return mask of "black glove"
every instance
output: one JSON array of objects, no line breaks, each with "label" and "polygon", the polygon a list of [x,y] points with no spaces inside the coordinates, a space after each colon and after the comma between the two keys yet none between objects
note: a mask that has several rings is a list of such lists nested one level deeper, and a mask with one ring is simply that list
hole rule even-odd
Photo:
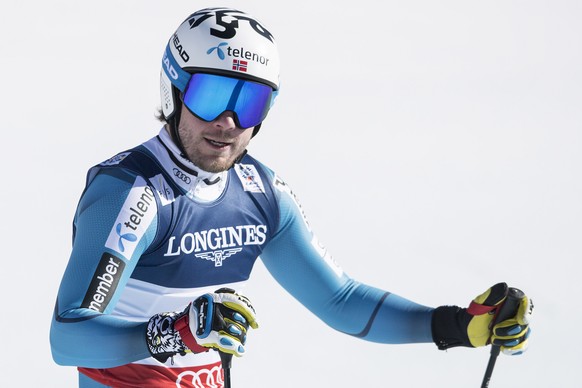
[{"label": "black glove", "polygon": [[474,299],[467,308],[461,308],[457,306],[441,306],[434,310],[432,321],[432,329],[433,339],[439,349],[443,350],[457,346],[474,347],[484,346],[493,343],[501,346],[501,350],[506,354],[521,354],[527,349],[529,336],[531,331],[529,325],[533,309],[533,305],[530,299],[524,295],[519,304],[518,310],[515,316],[497,323],[493,326],[496,316],[506,299],[508,288],[507,283],[498,283]]}]

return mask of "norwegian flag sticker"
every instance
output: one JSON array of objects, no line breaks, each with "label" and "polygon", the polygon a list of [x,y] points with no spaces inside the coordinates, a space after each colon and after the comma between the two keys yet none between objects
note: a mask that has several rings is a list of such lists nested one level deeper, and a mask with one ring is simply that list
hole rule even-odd
[{"label": "norwegian flag sticker", "polygon": [[244,72],[247,72],[248,62],[246,61],[235,59],[233,59],[232,70]]}]

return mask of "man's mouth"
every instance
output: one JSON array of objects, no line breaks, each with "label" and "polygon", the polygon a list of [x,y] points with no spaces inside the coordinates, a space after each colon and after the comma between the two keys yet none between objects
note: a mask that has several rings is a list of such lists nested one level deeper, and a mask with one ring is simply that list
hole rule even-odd
[{"label": "man's mouth", "polygon": [[206,139],[209,143],[217,147],[225,147],[229,145],[230,143],[221,142],[210,139]]}]

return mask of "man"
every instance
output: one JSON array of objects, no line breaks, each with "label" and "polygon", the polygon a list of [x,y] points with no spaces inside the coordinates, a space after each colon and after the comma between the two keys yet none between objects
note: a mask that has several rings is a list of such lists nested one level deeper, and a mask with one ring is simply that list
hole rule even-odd
[{"label": "man", "polygon": [[279,90],[279,59],[273,35],[257,20],[244,12],[223,8],[203,9],[189,16],[171,37],[162,60],[161,88],[163,128],[157,136],[90,169],[86,186],[75,213],[73,250],[59,290],[51,330],[52,356],[58,364],[78,366],[80,387],[215,387],[224,384],[219,352],[243,356],[248,330],[259,326],[252,303],[240,293],[259,255],[274,278],[302,304],[336,330],[367,340],[384,343],[434,342],[440,350],[456,346],[476,347],[496,343],[507,353],[518,354],[527,349],[531,301],[525,296],[519,298],[517,313],[491,327],[496,313],[505,302],[508,291],[506,283],[498,283],[474,299],[468,309],[454,306],[427,307],[349,278],[317,241],[292,191],[272,170],[245,153],[246,146],[258,132]]}]

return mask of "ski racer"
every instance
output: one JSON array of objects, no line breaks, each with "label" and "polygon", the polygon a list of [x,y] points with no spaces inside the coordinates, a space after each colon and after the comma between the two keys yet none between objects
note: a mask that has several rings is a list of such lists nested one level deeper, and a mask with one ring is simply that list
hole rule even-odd
[{"label": "ski racer", "polygon": [[458,346],[476,347],[496,343],[505,353],[518,354],[527,349],[532,301],[524,295],[516,315],[493,326],[494,312],[504,303],[508,292],[507,284],[499,282],[475,298],[467,309],[455,306],[428,307],[354,280],[338,266],[316,238],[292,190],[275,172],[245,152],[248,143],[258,132],[279,91],[279,57],[273,35],[259,20],[241,11],[224,8],[201,9],[188,17],[170,38],[163,56],[160,76],[162,129],[156,136],[91,168],[74,217],[72,252],[58,292],[50,334],[51,352],[57,364],[78,367],[80,387],[222,387],[223,375],[218,351],[242,357],[249,330],[260,327],[255,309],[241,291],[259,257],[275,280],[304,306],[337,331],[379,343],[435,343],[440,350]]}]

